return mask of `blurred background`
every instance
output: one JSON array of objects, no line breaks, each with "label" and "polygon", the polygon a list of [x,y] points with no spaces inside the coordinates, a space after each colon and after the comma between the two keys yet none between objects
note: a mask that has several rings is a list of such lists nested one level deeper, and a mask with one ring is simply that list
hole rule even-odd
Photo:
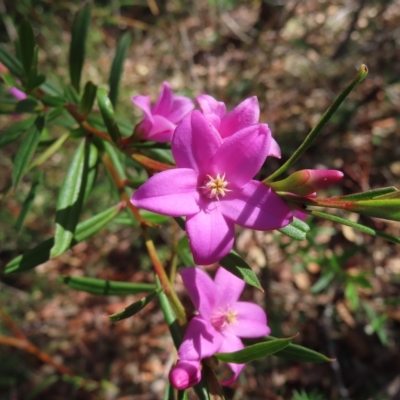
[{"label": "blurred background", "polygon": [[[253,0],[101,0],[93,2],[83,79],[105,86],[116,46],[123,33],[131,32],[132,38],[122,78],[117,114],[134,124],[142,116],[129,99],[136,94],[149,94],[154,102],[163,81],[168,81],[176,92],[193,97],[207,92],[231,108],[254,94],[260,100],[261,122],[268,123],[282,149],[282,161],[287,159],[364,62],[370,70],[367,79],[348,97],[314,144],[296,165],[296,170],[318,168],[340,169],[346,174],[342,182],[319,196],[347,194],[385,186],[399,186],[400,168],[399,106],[400,102],[400,6],[399,0]],[[52,235],[56,195],[74,148],[66,146],[43,165],[43,181],[23,230],[16,229],[15,223],[31,184],[27,176],[14,195],[3,198],[0,209],[0,306],[8,312],[0,320],[0,400],[57,399],[98,399],[143,400],[162,399],[168,372],[174,361],[173,345],[157,302],[132,318],[113,324],[105,317],[138,300],[141,296],[113,297],[96,296],[66,288],[56,278],[62,274],[136,282],[153,282],[153,273],[137,229],[114,222],[100,234],[26,274],[4,275],[1,269],[8,261]],[[300,333],[295,341],[336,359],[330,364],[297,363],[273,356],[247,365],[237,382],[225,391],[228,399],[315,400],[333,399],[376,400],[400,399],[400,247],[333,223],[315,219],[309,221],[311,228],[307,241],[297,242],[277,232],[254,232],[238,228],[236,247],[259,275],[265,294],[247,288],[243,297],[265,306],[274,337],[287,337]],[[86,2],[67,0],[0,0],[0,42],[11,50],[19,21],[26,17],[33,25],[39,49],[39,66],[49,80],[60,86],[68,81],[68,55],[73,14]],[[92,214],[113,204],[106,172],[100,169],[94,192],[85,208]],[[12,160],[20,144],[14,143],[0,150],[0,191],[4,191],[11,178]],[[154,233],[161,256],[165,261],[177,227],[171,224]],[[399,223],[351,215],[351,219],[400,237]],[[15,337],[19,328],[41,353],[15,346],[6,338]],[[264,178],[283,162],[269,158],[259,178]],[[16,117],[0,116],[0,131],[6,131]],[[177,282],[179,296],[186,297],[182,284]],[[2,96],[7,96],[4,83],[0,83]]]}]

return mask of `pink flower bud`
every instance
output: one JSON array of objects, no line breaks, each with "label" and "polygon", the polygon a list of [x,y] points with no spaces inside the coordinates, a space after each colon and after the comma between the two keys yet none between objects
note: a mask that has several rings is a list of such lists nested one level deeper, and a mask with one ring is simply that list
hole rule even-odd
[{"label": "pink flower bud", "polygon": [[190,361],[182,360],[177,363],[171,370],[169,374],[169,379],[172,386],[179,390],[183,390],[193,386],[200,382],[201,378],[200,361]]},{"label": "pink flower bud", "polygon": [[285,179],[277,182],[268,183],[269,186],[276,191],[288,192],[302,196],[308,196],[337,182],[343,177],[343,172],[336,170],[301,170],[294,173]]},{"label": "pink flower bud", "polygon": [[22,91],[15,87],[13,87],[9,89],[10,94],[18,100],[23,100],[27,98],[27,95]]}]

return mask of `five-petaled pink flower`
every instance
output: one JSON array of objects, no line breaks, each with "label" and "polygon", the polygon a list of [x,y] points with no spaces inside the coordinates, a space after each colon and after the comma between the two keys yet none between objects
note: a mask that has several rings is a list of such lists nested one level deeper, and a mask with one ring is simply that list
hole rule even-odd
[{"label": "five-petaled pink flower", "polygon": [[149,140],[157,142],[167,142],[171,140],[175,129],[184,116],[194,109],[194,104],[192,100],[187,97],[174,95],[170,85],[164,81],[160,95],[155,105],[151,108],[150,100],[149,96],[136,95],[132,97],[132,102],[144,111],[144,116],[142,120],[136,128],[136,131],[139,135],[141,139]]},{"label": "five-petaled pink flower", "polygon": [[194,111],[185,117],[176,129],[172,141],[172,152],[178,168],[161,172],[153,176],[133,194],[131,201],[135,206],[158,213],[175,217],[186,216],[186,228],[195,263],[199,265],[208,265],[219,261],[232,249],[234,241],[234,224],[258,230],[271,230],[280,228],[290,223],[293,217],[292,210],[273,190],[262,183],[252,179],[260,169],[270,151],[272,142],[271,133],[267,125],[256,123],[243,126],[242,121],[248,109],[243,108],[241,112],[237,112],[230,123],[241,128],[223,140],[218,130],[200,111]]},{"label": "five-petaled pink flower", "polygon": [[[243,281],[220,266],[213,281],[205,272],[198,268],[184,268],[180,271],[184,284],[195,307],[199,314],[192,319],[189,324],[178,352],[178,362],[170,372],[170,380],[173,386],[179,389],[184,389],[198,383],[201,377],[200,368],[200,361],[219,352],[234,352],[244,348],[241,338],[257,338],[270,334],[270,329],[267,325],[267,316],[261,307],[252,303],[238,301],[245,285]],[[238,364],[228,363],[234,374],[232,378],[223,382],[224,385],[228,385],[235,381],[245,364]]]}]

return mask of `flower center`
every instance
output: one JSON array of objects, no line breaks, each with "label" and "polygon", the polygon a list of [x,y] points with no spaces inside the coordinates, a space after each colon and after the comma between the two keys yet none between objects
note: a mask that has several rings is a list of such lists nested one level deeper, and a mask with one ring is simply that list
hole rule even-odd
[{"label": "flower center", "polygon": [[225,309],[220,309],[212,314],[211,319],[211,323],[214,327],[215,329],[220,330],[225,327],[229,325],[232,325],[237,324],[237,319],[236,319],[238,312],[234,310],[232,310],[228,305],[228,308],[224,310]]},{"label": "flower center", "polygon": [[228,186],[229,182],[225,180],[225,174],[222,175],[218,174],[217,175],[214,179],[211,175],[207,175],[208,179],[208,181],[206,181],[205,185],[200,188],[204,190],[204,194],[211,199],[215,199],[219,200],[219,196],[224,197],[226,196],[227,192],[229,192],[232,190],[227,189],[227,184]]}]

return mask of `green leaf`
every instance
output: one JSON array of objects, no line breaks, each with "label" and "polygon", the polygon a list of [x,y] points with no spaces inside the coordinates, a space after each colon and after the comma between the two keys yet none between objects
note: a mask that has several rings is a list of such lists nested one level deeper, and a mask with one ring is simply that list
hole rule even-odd
[{"label": "green leaf", "polygon": [[29,165],[28,170],[30,170],[35,167],[42,164],[55,153],[59,150],[69,137],[70,133],[68,132],[61,136],[54,142],[41,154]]},{"label": "green leaf", "polygon": [[278,229],[279,232],[293,239],[301,241],[306,239],[306,234],[310,229],[308,225],[303,221],[295,217],[294,216],[292,223],[282,228]]},{"label": "green leaf", "polygon": [[[50,259],[50,251],[54,244],[54,238],[50,238],[12,260],[6,265],[4,271],[6,274],[16,272],[21,272],[32,269]],[[118,204],[78,224],[76,230],[73,241],[71,243],[70,248],[76,244],[83,241],[97,233],[99,231],[115,218],[123,208],[121,204]]]},{"label": "green leaf", "polygon": [[[85,196],[89,171],[94,166],[89,164],[91,160],[93,164],[93,157],[90,158],[91,150],[96,148],[85,139],[79,146],[72,160],[61,188],[57,204],[55,239],[54,247],[51,250],[51,258],[55,257],[61,254],[70,247],[75,231],[83,204]],[[97,153],[97,149],[94,151]]]},{"label": "green leaf", "polygon": [[26,130],[30,129],[36,120],[36,116],[31,116],[18,122],[14,122],[11,126],[6,128],[4,133],[1,134],[0,139],[0,148],[1,148],[12,142],[22,135]]},{"label": "green leaf", "polygon": [[171,217],[163,215],[144,210],[140,210],[139,212],[144,219],[155,224],[163,224],[169,221]]},{"label": "green leaf", "polygon": [[357,193],[349,195],[333,197],[332,199],[334,199],[340,201],[345,201],[343,202],[349,201],[370,200],[379,197],[394,193],[398,193],[399,191],[394,187],[388,187],[384,188],[380,188],[360,193]]},{"label": "green leaf", "polygon": [[130,45],[131,41],[131,33],[125,33],[121,38],[119,42],[117,47],[115,56],[112,64],[111,69],[109,80],[110,93],[109,97],[114,109],[116,108],[118,95],[119,85],[121,77],[123,70],[123,66],[127,51]]},{"label": "green leaf", "polygon": [[352,309],[355,310],[358,308],[359,302],[359,298],[356,286],[355,285],[355,284],[350,282],[350,283],[347,284],[345,290],[345,296],[348,300],[350,303]]},{"label": "green leaf", "polygon": [[222,259],[220,261],[220,265],[230,272],[250,285],[259,289],[263,291],[262,287],[256,275],[247,263],[243,260],[241,256],[232,250],[231,252]]},{"label": "green leaf", "polygon": [[78,93],[74,87],[70,85],[66,85],[64,89],[64,94],[68,102],[72,103],[73,104],[79,104],[80,102],[79,94]]},{"label": "green leaf", "polygon": [[14,188],[17,186],[24,174],[28,164],[38,144],[42,131],[44,128],[44,116],[40,116],[35,119],[34,124],[30,127],[21,145],[15,158],[13,171],[12,172],[12,179]]},{"label": "green leaf", "polygon": [[121,135],[117,124],[115,118],[114,109],[105,89],[101,88],[98,91],[97,96],[98,104],[105,124],[112,140],[116,143],[120,142]]},{"label": "green leaf", "polygon": [[[169,328],[176,349],[178,349],[182,342],[183,337],[182,332],[177,319],[174,311],[164,291],[160,291],[158,294],[159,299],[161,308],[166,322]],[[156,275],[156,285],[158,289],[162,288],[158,277]]]},{"label": "green leaf", "polygon": [[330,271],[323,273],[314,285],[309,289],[312,294],[316,294],[328,287],[328,286],[332,281],[335,277],[335,275],[336,275],[334,271]]},{"label": "green leaf", "polygon": [[101,295],[116,295],[121,296],[149,292],[153,291],[157,287],[153,284],[139,283],[122,282],[107,280],[85,277],[65,276],[61,276],[57,278],[59,280],[73,289],[87,292],[92,294]]},{"label": "green leaf", "polygon": [[177,251],[180,258],[182,262],[185,266],[194,266],[195,264],[189,245],[188,238],[187,236],[183,236],[179,241],[177,245]]},{"label": "green leaf", "polygon": [[288,346],[294,338],[288,338],[286,339],[276,339],[269,341],[258,343],[247,347],[242,350],[230,353],[219,353],[215,354],[215,357],[222,361],[240,364],[245,363],[259,359],[266,356],[274,354],[282,350]]},{"label": "green leaf", "polygon": [[54,107],[62,107],[66,104],[66,100],[64,97],[57,95],[45,95],[40,98],[40,99],[43,104],[47,106]]},{"label": "green leaf", "polygon": [[[302,346],[291,343],[282,350],[274,354],[275,356],[288,359],[295,361],[302,362],[311,362],[315,363],[326,362],[332,362],[333,360],[322,354],[315,351]],[[276,340],[277,338],[270,336],[260,339],[263,341],[269,341]]]},{"label": "green leaf", "polygon": [[80,92],[80,86],[81,74],[85,57],[85,49],[88,29],[90,22],[90,5],[88,1],[77,13],[75,16],[71,32],[71,42],[69,56],[69,71],[71,83],[78,93]]},{"label": "green leaf", "polygon": [[33,30],[31,25],[25,18],[20,25],[18,31],[20,52],[19,57],[25,73],[26,78],[28,78],[30,74],[32,68],[34,68],[33,61],[34,63],[35,43],[35,38]]},{"label": "green leaf", "polygon": [[290,168],[302,155],[311,145],[317,137],[326,123],[327,123],[350,93],[362,80],[364,80],[368,73],[368,67],[362,63],[356,76],[350,83],[337,97],[332,104],[322,116],[316,125],[312,129],[299,147],[281,167],[263,181],[266,182],[270,182],[272,181]]},{"label": "green leaf", "polygon": [[180,390],[179,389],[178,394],[177,400],[188,400],[188,394],[187,390]]},{"label": "green leaf", "polygon": [[15,78],[10,75],[6,73],[2,73],[2,77],[4,81],[7,85],[8,87],[13,88],[11,87],[16,87],[21,90],[21,86],[17,81]]},{"label": "green leaf", "polygon": [[323,212],[312,210],[307,211],[312,215],[316,216],[336,222],[359,230],[370,235],[380,237],[396,244],[400,244],[400,238],[385,233],[363,225],[358,223],[356,223],[340,217]]},{"label": "green leaf", "polygon": [[109,320],[113,322],[117,322],[124,319],[128,318],[134,315],[140,311],[154,299],[158,294],[160,292],[164,289],[160,288],[159,288],[154,291],[148,295],[136,302],[132,304],[127,307],[122,311],[108,316]]},{"label": "green leaf", "polygon": [[30,190],[26,198],[23,203],[21,211],[15,224],[15,229],[19,232],[20,232],[23,226],[25,219],[31,208],[38,188],[41,183],[42,179],[42,174],[40,174],[37,179],[33,182]]},{"label": "green leaf", "polygon": [[18,77],[22,77],[23,73],[23,68],[21,63],[18,59],[2,46],[0,46],[0,62],[4,64],[10,71],[12,74]]},{"label": "green leaf", "polygon": [[85,86],[83,95],[82,96],[80,104],[79,112],[83,115],[85,116],[91,112],[95,99],[96,98],[97,86],[95,85],[90,81],[88,81]]},{"label": "green leaf", "polygon": [[36,113],[42,110],[43,106],[35,99],[31,97],[22,100],[17,103],[15,110],[16,113]]}]

